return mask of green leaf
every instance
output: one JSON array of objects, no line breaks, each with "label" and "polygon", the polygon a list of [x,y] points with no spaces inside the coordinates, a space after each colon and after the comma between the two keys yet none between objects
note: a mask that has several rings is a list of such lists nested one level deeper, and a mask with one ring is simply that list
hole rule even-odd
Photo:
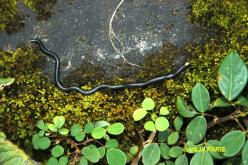
[{"label": "green leaf", "polygon": [[78,133],[75,137],[75,139],[78,143],[79,142],[83,141],[85,137],[85,133],[83,132]]},{"label": "green leaf", "polygon": [[160,115],[168,115],[169,113],[168,107],[166,107],[162,106],[160,109]]},{"label": "green leaf", "polygon": [[45,132],[45,130],[40,130],[38,133],[38,134],[40,137],[44,136]]},{"label": "green leaf", "polygon": [[117,148],[118,146],[118,141],[115,139],[111,139],[107,141],[105,145],[106,147],[111,148]]},{"label": "green leaf", "polygon": [[143,102],[142,103],[142,108],[146,110],[153,110],[155,106],[155,101],[154,103],[153,99],[149,98],[145,98]]},{"label": "green leaf", "polygon": [[150,143],[152,144],[147,144],[149,145],[145,146],[142,152],[142,161],[144,165],[155,165],[160,159],[160,149],[157,143]]},{"label": "green leaf", "polygon": [[188,165],[188,158],[184,155],[182,155],[178,157],[175,161],[175,165]]},{"label": "green leaf", "polygon": [[60,129],[64,124],[65,123],[65,119],[64,116],[57,116],[55,117],[54,117],[53,121],[55,126]]},{"label": "green leaf", "polygon": [[148,131],[154,131],[155,129],[155,125],[153,121],[147,121],[144,125],[144,129]]},{"label": "green leaf", "polygon": [[59,165],[67,165],[68,161],[68,157],[64,156],[63,156],[59,158]]},{"label": "green leaf", "polygon": [[248,99],[243,96],[240,96],[237,101],[236,104],[243,106],[247,108],[248,108]]},{"label": "green leaf", "polygon": [[48,124],[48,129],[53,132],[57,132],[58,131],[57,127],[53,124]]},{"label": "green leaf", "polygon": [[218,73],[218,85],[222,94],[225,97],[229,100],[233,100],[234,99],[239,95],[246,85],[248,77],[247,68],[244,62],[236,52],[230,52],[227,57],[223,60],[220,66]]},{"label": "green leaf", "polygon": [[34,163],[38,163],[37,164],[39,163],[35,161],[30,158],[26,153],[11,142],[10,141],[5,139],[5,134],[2,132],[0,132],[1,135],[0,139],[0,164],[3,165],[34,165]]},{"label": "green leaf", "polygon": [[70,127],[71,132],[71,136],[73,136],[73,137],[82,132],[82,129],[80,125],[78,124],[73,124],[71,128]]},{"label": "green leaf", "polygon": [[5,142],[6,138],[6,135],[2,132],[0,130],[0,142]]},{"label": "green leaf", "polygon": [[84,147],[81,152],[82,152],[83,156],[84,155],[87,160],[93,163],[95,163],[99,161],[101,155],[100,154],[97,148],[85,147]]},{"label": "green leaf", "polygon": [[232,131],[228,133],[221,138],[220,142],[220,146],[225,147],[225,153],[224,151],[223,156],[230,157],[234,156],[235,155],[240,151],[243,146],[245,142],[245,136],[243,132],[241,131]]},{"label": "green leaf", "polygon": [[192,101],[196,109],[200,112],[204,112],[208,109],[210,102],[210,98],[208,90],[207,90],[203,84],[199,83],[197,83],[194,87],[192,91]]},{"label": "green leaf", "polygon": [[220,142],[216,140],[209,140],[206,145],[207,149],[207,150],[213,158],[218,159],[222,159],[226,158],[221,154],[224,153],[220,151],[222,150],[217,150],[217,148],[225,148],[221,146],[220,147]]},{"label": "green leaf", "polygon": [[213,164],[213,160],[212,158],[208,152],[199,152],[195,154],[194,154],[190,162],[190,165],[213,165],[214,163]]},{"label": "green leaf", "polygon": [[47,149],[50,145],[50,143],[51,143],[49,138],[47,137],[42,137],[38,139],[38,145],[39,149],[43,150]]},{"label": "green leaf", "polygon": [[34,134],[32,137],[32,142],[34,149],[38,150],[39,148],[38,142],[40,138],[41,137],[37,134]]},{"label": "green leaf", "polygon": [[187,118],[191,118],[191,117],[195,116],[196,112],[194,111],[190,111],[189,105],[188,107],[187,104],[180,96],[177,96],[176,106],[179,114],[183,117]]},{"label": "green leaf", "polygon": [[131,155],[136,155],[137,154],[139,149],[137,145],[135,145],[131,147],[129,151]]},{"label": "green leaf", "polygon": [[53,156],[57,158],[58,157],[62,156],[64,153],[64,149],[61,145],[57,145],[51,149],[53,150],[51,151]]},{"label": "green leaf", "polygon": [[41,121],[38,121],[37,126],[39,129],[44,130],[45,130],[45,124],[43,120],[39,120]]},{"label": "green leaf", "polygon": [[105,151],[106,153],[105,147],[100,147],[99,146],[98,151],[100,154],[100,159],[102,159],[105,155]]},{"label": "green leaf", "polygon": [[102,120],[100,121],[98,121],[94,123],[94,126],[97,127],[105,127],[111,124],[106,121]]},{"label": "green leaf", "polygon": [[111,165],[125,165],[126,163],[126,159],[125,152],[124,154],[121,150],[117,149],[108,149],[106,155],[108,164]]},{"label": "green leaf", "polygon": [[50,157],[47,162],[47,165],[59,165],[59,163],[58,159],[54,157]]},{"label": "green leaf", "polygon": [[145,109],[141,108],[137,109],[136,109],[133,114],[134,121],[138,121],[142,119],[146,116],[147,112]]},{"label": "green leaf", "polygon": [[80,165],[88,165],[88,162],[86,158],[85,157],[81,157],[80,160]]},{"label": "green leaf", "polygon": [[[91,122],[87,123],[84,127],[84,131],[85,133],[89,134],[93,131],[94,127],[94,124]],[[96,127],[97,127],[97,126],[96,125]]]},{"label": "green leaf", "polygon": [[14,83],[15,79],[13,78],[0,78],[0,91],[4,89],[4,87],[9,86]]},{"label": "green leaf", "polygon": [[106,130],[103,128],[99,127],[95,127],[91,133],[91,136],[95,139],[99,139],[103,138],[106,134]]},{"label": "green leaf", "polygon": [[183,151],[181,147],[177,146],[173,146],[173,147],[169,149],[168,155],[173,158],[176,158],[180,156],[181,154],[182,156]]},{"label": "green leaf", "polygon": [[174,165],[174,162],[172,161],[166,160],[165,163],[166,161],[166,165]]},{"label": "green leaf", "polygon": [[207,124],[206,120],[204,116],[198,116],[196,117],[192,120],[190,122],[186,128],[186,136],[187,140],[193,142],[194,144],[198,144],[205,136],[207,129]]},{"label": "green leaf", "polygon": [[214,102],[213,106],[216,107],[226,107],[230,106],[229,101],[224,97],[220,97],[218,98],[214,101]]},{"label": "green leaf", "polygon": [[194,152],[193,147],[195,147],[194,143],[190,141],[188,141],[186,143],[185,142],[184,151],[191,154],[195,153],[195,150]]},{"label": "green leaf", "polygon": [[114,135],[118,135],[122,133],[123,133],[124,129],[124,125],[120,123],[116,123],[109,125],[107,128],[107,132],[110,134]]},{"label": "green leaf", "polygon": [[165,159],[170,159],[169,154],[168,156],[169,150],[170,149],[167,144],[163,143],[161,143],[160,146],[160,150],[161,156]]},{"label": "green leaf", "polygon": [[158,132],[158,142],[165,142],[167,139],[169,134],[167,130],[166,131],[162,131]]},{"label": "green leaf", "polygon": [[69,131],[69,129],[63,128],[59,130],[59,134],[64,135],[68,135]]},{"label": "green leaf", "polygon": [[178,141],[179,137],[179,133],[177,132],[173,132],[168,136],[168,140],[167,141],[169,145],[173,145],[174,144]]},{"label": "green leaf", "polygon": [[176,130],[176,131],[180,131],[181,128],[183,124],[183,119],[180,117],[178,116],[174,119],[173,124],[174,122],[174,126]]},{"label": "green leaf", "polygon": [[243,164],[241,165],[248,165],[248,153],[247,155],[248,151],[248,139],[244,145],[243,149],[242,150],[242,162]]},{"label": "green leaf", "polygon": [[155,126],[158,131],[166,131],[164,130],[168,129],[169,125],[169,121],[164,117],[158,117],[155,121]]}]

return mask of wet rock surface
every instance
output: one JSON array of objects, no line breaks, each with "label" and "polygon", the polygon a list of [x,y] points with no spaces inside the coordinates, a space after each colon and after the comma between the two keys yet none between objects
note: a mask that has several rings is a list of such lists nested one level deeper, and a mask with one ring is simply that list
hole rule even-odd
[{"label": "wet rock surface", "polygon": [[[156,53],[161,60],[171,60],[164,63],[168,63],[172,66],[163,66],[168,67],[177,68],[183,64],[186,60],[187,56],[181,48],[187,44],[192,42],[196,42],[202,40],[199,36],[195,34],[196,25],[190,24],[187,20],[187,15],[190,9],[187,1],[167,0],[156,0],[152,1],[148,0],[127,0],[123,2],[117,11],[112,23],[114,33],[117,38],[113,38],[113,43],[120,52],[116,51],[110,41],[109,34],[109,28],[111,16],[118,5],[121,1],[105,0],[101,1],[97,0],[74,0],[69,2],[68,0],[59,0],[51,10],[52,14],[50,18],[42,21],[37,21],[35,13],[20,3],[18,7],[23,14],[27,16],[24,23],[25,25],[19,32],[11,34],[0,32],[0,49],[4,49],[9,48],[13,49],[20,44],[26,43],[32,38],[40,38],[49,50],[57,53],[60,58],[61,64],[61,78],[64,84],[85,84],[81,82],[110,81],[116,77],[127,78],[123,80],[129,82],[137,81],[134,75],[140,72],[143,67],[147,67],[150,75],[152,71],[156,72],[156,67],[160,70],[160,65],[145,66],[148,62],[152,60]],[[54,66],[51,59],[47,57],[48,62],[43,69],[45,74],[52,78]],[[130,62],[141,66],[141,68],[125,63],[121,54]]]}]

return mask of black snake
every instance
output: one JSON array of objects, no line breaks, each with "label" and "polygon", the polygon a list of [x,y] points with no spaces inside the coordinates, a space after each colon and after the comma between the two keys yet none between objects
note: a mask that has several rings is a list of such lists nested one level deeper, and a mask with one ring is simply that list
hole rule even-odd
[{"label": "black snake", "polygon": [[101,84],[89,90],[84,90],[76,86],[66,87],[63,86],[61,82],[59,74],[60,62],[59,58],[57,54],[53,52],[48,50],[40,39],[34,38],[36,39],[31,39],[30,42],[38,45],[41,51],[53,59],[54,59],[55,63],[55,74],[54,72],[55,81],[58,86],[61,90],[70,92],[71,91],[76,91],[82,94],[88,95],[93,93],[101,89],[105,88],[112,89],[116,89],[134,87],[143,87],[159,81],[173,78],[178,75],[186,68],[189,66],[189,63],[187,62],[178,69],[173,73],[166,74],[143,82],[133,83],[122,84],[114,85]]}]

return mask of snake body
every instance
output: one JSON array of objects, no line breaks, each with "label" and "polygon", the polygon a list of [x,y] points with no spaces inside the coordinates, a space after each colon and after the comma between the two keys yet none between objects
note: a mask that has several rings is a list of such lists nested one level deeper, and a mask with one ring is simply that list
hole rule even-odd
[{"label": "snake body", "polygon": [[40,39],[34,38],[36,39],[31,39],[30,42],[38,45],[41,51],[50,57],[55,61],[55,67],[54,74],[55,82],[57,85],[61,90],[69,92],[74,91],[78,92],[82,94],[87,95],[91,94],[99,90],[104,89],[117,89],[135,87],[143,87],[159,81],[160,81],[173,78],[180,74],[183,70],[189,66],[189,63],[187,62],[179,68],[176,72],[167,74],[148,80],[143,82],[133,83],[122,84],[114,85],[101,84],[89,90],[84,90],[76,86],[66,87],[62,85],[59,74],[60,66],[60,62],[59,58],[57,54],[53,52],[48,50]]}]

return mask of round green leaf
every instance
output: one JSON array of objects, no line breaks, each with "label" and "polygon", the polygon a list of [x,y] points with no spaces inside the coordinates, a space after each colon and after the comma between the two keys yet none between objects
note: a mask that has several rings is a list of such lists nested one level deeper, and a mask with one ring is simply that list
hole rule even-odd
[{"label": "round green leaf", "polygon": [[209,153],[207,152],[197,152],[199,153],[195,153],[192,158],[190,162],[190,165],[213,165],[213,160]]},{"label": "round green leaf", "polygon": [[194,116],[195,116],[196,112],[195,111],[191,111],[185,100],[184,100],[179,96],[177,96],[176,107],[178,111],[178,112],[181,116],[186,118],[190,118]]},{"label": "round green leaf", "polygon": [[197,83],[194,87],[192,91],[192,101],[196,109],[200,112],[204,112],[208,109],[210,102],[210,98],[208,90],[207,90],[203,84],[199,83]]},{"label": "round green leaf", "polygon": [[160,150],[161,156],[165,159],[170,159],[169,154],[168,156],[169,150],[170,149],[167,144],[163,143],[161,143],[160,146]]},{"label": "round green leaf", "polygon": [[117,135],[121,134],[124,130],[124,125],[120,123],[115,123],[113,124],[112,124],[107,127],[107,131],[108,133],[113,135]]},{"label": "round green leaf", "polygon": [[219,152],[221,151],[215,149],[220,148],[221,148],[219,141],[215,140],[209,140],[206,145],[207,149],[207,150],[213,158],[218,159],[222,159],[226,158],[221,154],[224,152]]},{"label": "round green leaf", "polygon": [[49,138],[47,137],[42,137],[38,139],[38,143],[39,149],[43,150],[47,149],[50,145],[50,143],[51,143]]},{"label": "round green leaf", "polygon": [[88,134],[89,134],[93,131],[94,127],[94,124],[91,122],[87,123],[84,127],[84,132]]},{"label": "round green leaf", "polygon": [[44,136],[45,132],[45,130],[40,130],[38,133],[38,134],[40,137]]},{"label": "round green leaf", "polygon": [[170,148],[168,154],[170,157],[175,158],[180,157],[178,156],[182,155],[183,151],[182,148],[178,146],[173,146],[175,147]]},{"label": "round green leaf", "polygon": [[136,109],[133,114],[134,121],[138,121],[142,119],[146,116],[147,112],[145,109],[141,108],[137,109]]},{"label": "round green leaf", "polygon": [[117,148],[118,146],[118,141],[115,139],[111,139],[107,141],[105,145],[106,147],[111,148]]},{"label": "round green leaf", "polygon": [[248,165],[248,153],[247,155],[248,151],[248,140],[247,140],[242,150],[242,161],[243,165]]},{"label": "round green leaf", "polygon": [[205,136],[207,129],[207,124],[206,120],[204,116],[198,116],[196,117],[192,120],[191,120],[186,129],[186,136],[187,140],[193,142],[194,144],[198,144]]},{"label": "round green leaf", "polygon": [[73,137],[80,133],[81,131],[82,133],[82,129],[80,125],[78,124],[73,124],[70,129],[71,131],[71,136],[73,136]]},{"label": "round green leaf", "polygon": [[166,160],[165,163],[166,161],[166,165],[174,165],[174,162],[172,161]]},{"label": "round green leaf", "polygon": [[124,154],[121,150],[117,149],[108,149],[106,155],[108,164],[111,165],[125,165],[126,163],[126,159],[125,152]]},{"label": "round green leaf", "polygon": [[243,146],[245,142],[245,136],[243,132],[241,131],[232,131],[228,133],[221,138],[220,142],[220,146],[225,147],[225,153],[224,151],[223,156],[230,157],[234,156],[235,155],[240,151]]},{"label": "round green leaf", "polygon": [[62,135],[68,135],[69,131],[69,129],[63,128],[61,129],[59,129],[59,133]]},{"label": "round green leaf", "polygon": [[39,149],[39,145],[38,140],[39,142],[40,136],[38,134],[34,134],[32,137],[32,142],[34,149],[38,150]]},{"label": "round green leaf", "polygon": [[180,117],[178,116],[174,119],[173,124],[174,122],[174,126],[176,130],[176,131],[180,131],[181,128],[183,124],[183,119]]},{"label": "round green leaf", "polygon": [[81,157],[80,160],[80,165],[88,165],[88,162],[86,158],[85,157]]},{"label": "round green leaf", "polygon": [[53,132],[57,132],[58,131],[57,127],[53,124],[48,124],[48,129]]},{"label": "round green leaf", "polygon": [[50,157],[47,162],[47,165],[59,165],[59,160],[58,162],[57,158],[53,157]]},{"label": "round green leaf", "polygon": [[83,132],[78,133],[75,137],[75,140],[79,142],[83,141],[85,137],[85,133]]},{"label": "round green leaf", "polygon": [[169,145],[173,145],[174,144],[178,141],[179,137],[179,133],[177,132],[173,132],[168,136],[168,140],[167,141]]},{"label": "round green leaf", "polygon": [[97,148],[85,147],[84,147],[81,152],[82,152],[82,153],[88,161],[93,162],[91,163],[95,163],[99,161],[100,157],[100,153],[99,153]]},{"label": "round green leaf", "polygon": [[100,159],[102,159],[105,155],[105,151],[106,153],[105,147],[100,147],[99,146],[98,151],[100,154]]},{"label": "round green leaf", "polygon": [[57,145],[51,149],[53,150],[51,151],[53,156],[55,157],[59,157],[64,154],[64,149],[61,145]]},{"label": "round green leaf", "polygon": [[136,146],[132,146],[129,151],[131,155],[136,155],[139,149],[138,146],[134,145]]},{"label": "round green leaf", "polygon": [[162,106],[160,109],[160,115],[168,115],[169,113],[168,107],[166,107]]},{"label": "round green leaf", "polygon": [[59,165],[67,165],[68,161],[68,157],[64,156],[63,156],[59,158]]},{"label": "round green leaf", "polygon": [[239,96],[237,101],[236,104],[243,106],[247,108],[248,108],[248,99],[243,96]]},{"label": "round green leaf", "polygon": [[154,103],[153,99],[149,98],[145,98],[143,102],[142,103],[142,108],[146,110],[152,110],[155,106],[155,101]]},{"label": "round green leaf", "polygon": [[160,149],[157,143],[150,143],[152,144],[147,144],[149,145],[145,146],[142,152],[142,161],[144,165],[155,165],[160,159]]},{"label": "round green leaf", "polygon": [[65,120],[64,116],[58,116],[54,117],[53,121],[55,126],[58,128],[60,128],[64,125],[65,121]]},{"label": "round green leaf", "polygon": [[164,130],[168,129],[169,125],[169,121],[164,117],[158,117],[155,121],[155,126],[158,131],[166,131]]},{"label": "round green leaf", "polygon": [[38,121],[37,126],[39,129],[45,130],[45,124],[43,120],[39,120],[41,121]]},{"label": "round green leaf", "polygon": [[91,136],[95,139],[99,139],[103,138],[106,134],[106,130],[103,128],[99,127],[95,127],[91,133]]},{"label": "round green leaf", "polygon": [[153,121],[147,121],[144,125],[144,129],[148,131],[152,131],[155,130],[155,125]]},{"label": "round green leaf", "polygon": [[232,100],[236,98],[239,95],[246,85],[248,77],[247,68],[244,62],[236,52],[230,52],[227,57],[223,60],[220,66],[218,73],[218,85],[223,96],[227,98],[228,100]]},{"label": "round green leaf", "polygon": [[175,165],[188,165],[188,158],[184,155],[182,155],[178,157],[175,161]]},{"label": "round green leaf", "polygon": [[97,127],[105,127],[109,125],[110,125],[110,123],[106,121],[102,120],[100,121],[98,121],[94,123],[94,126]]}]

